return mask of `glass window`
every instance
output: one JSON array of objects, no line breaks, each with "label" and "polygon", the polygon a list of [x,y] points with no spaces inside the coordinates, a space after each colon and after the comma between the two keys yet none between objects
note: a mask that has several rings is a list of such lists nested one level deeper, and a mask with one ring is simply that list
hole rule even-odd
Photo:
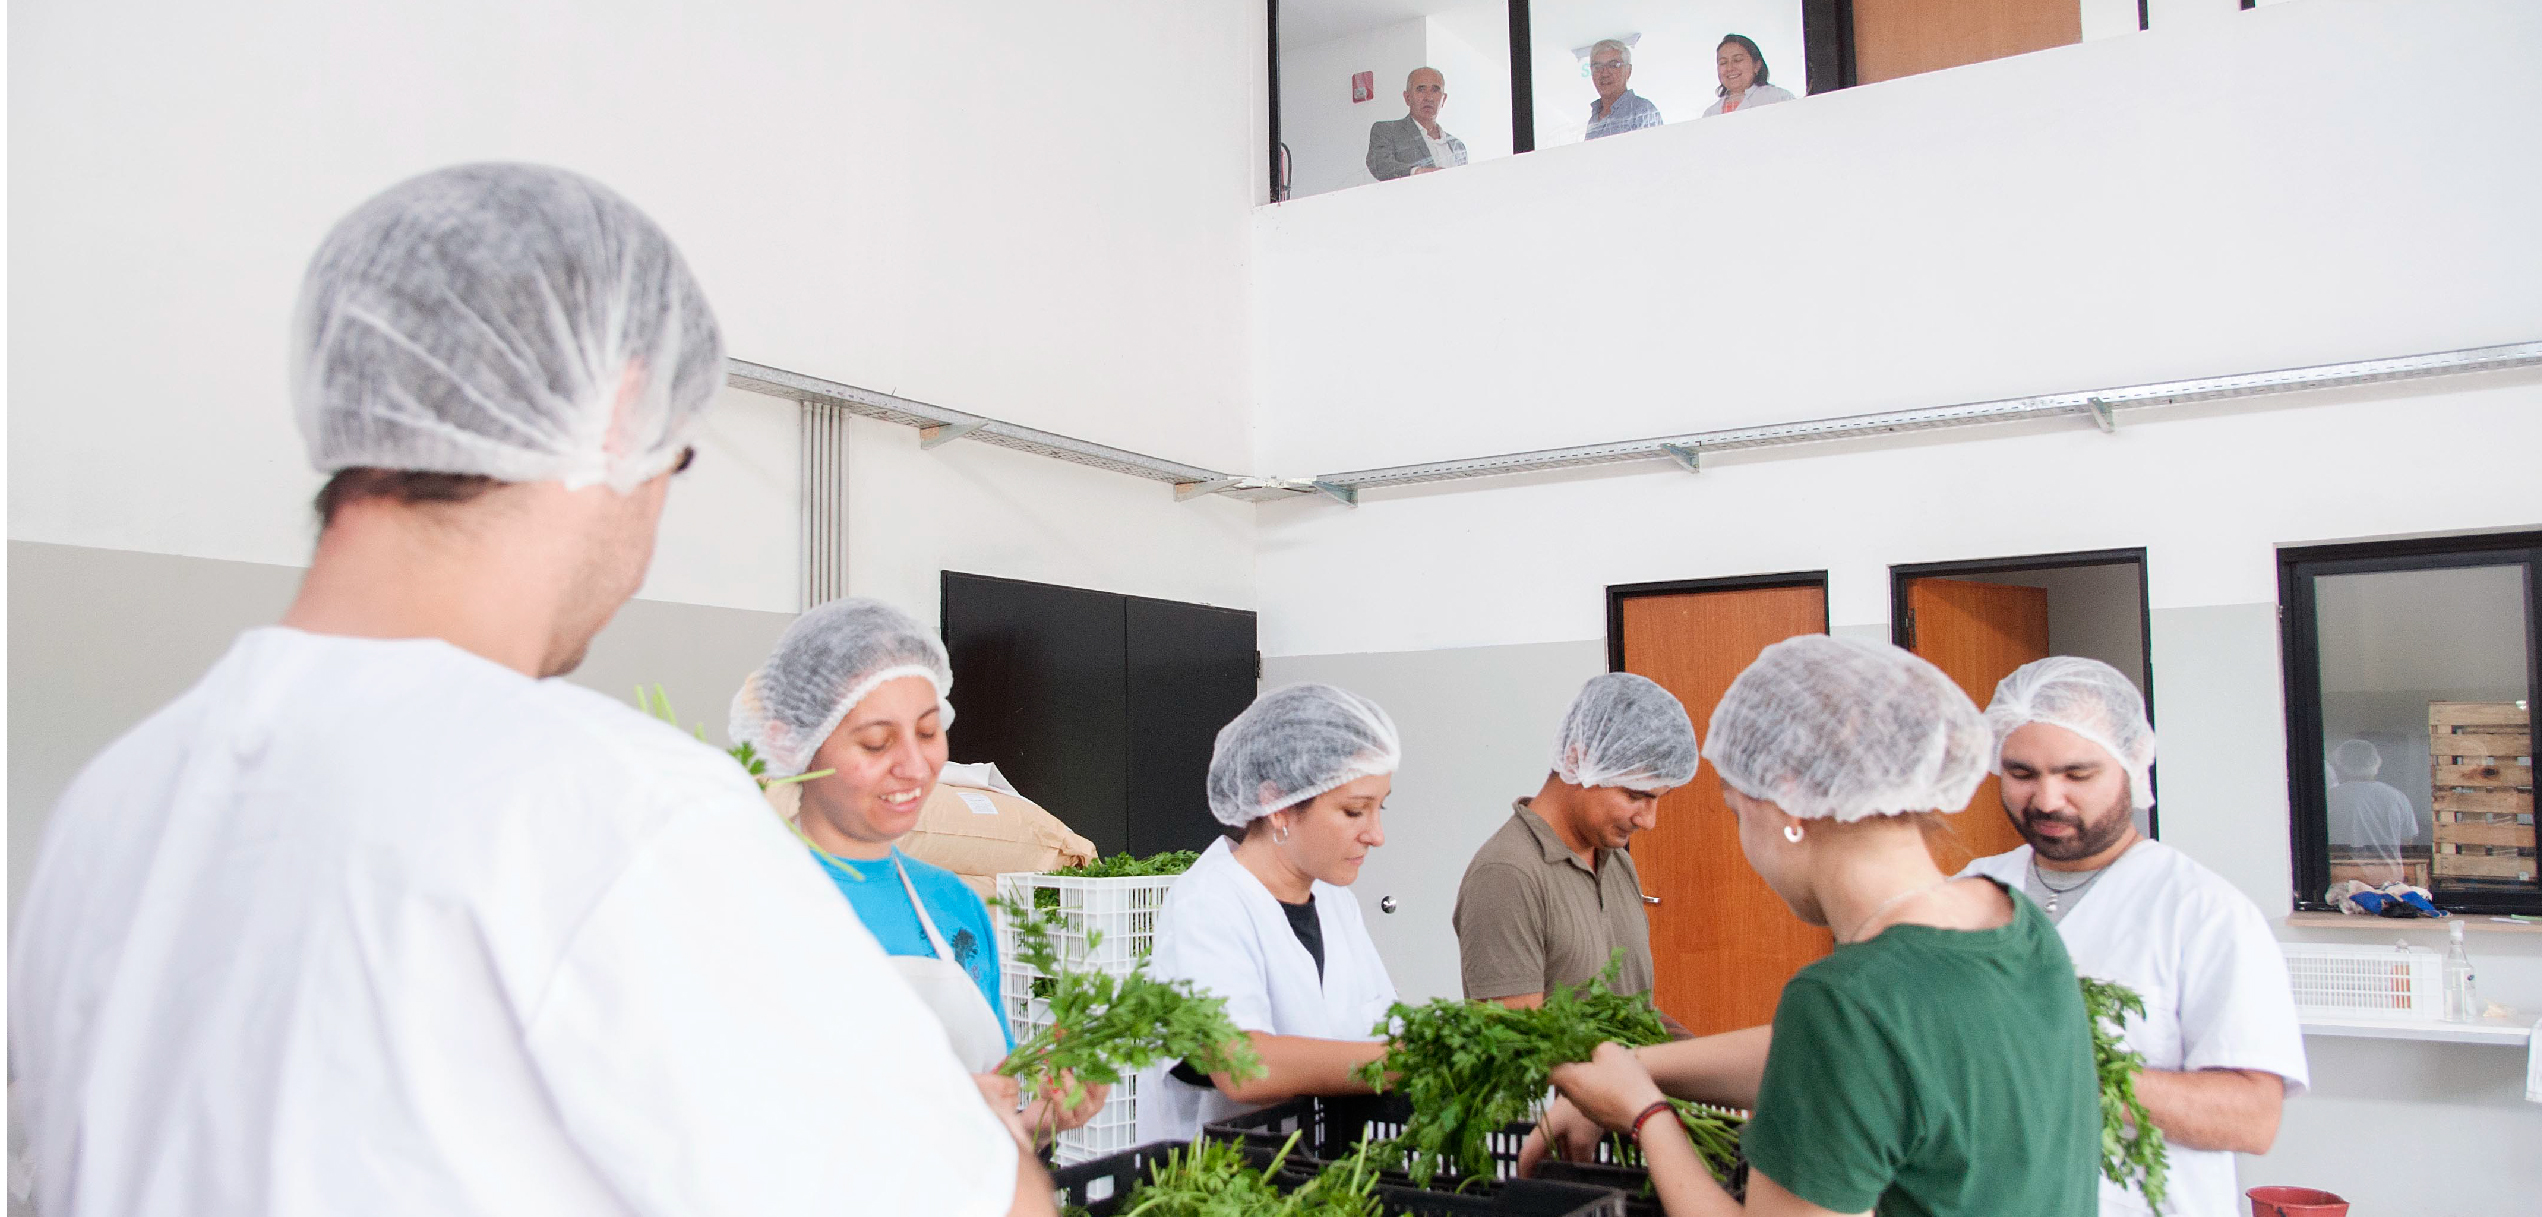
[{"label": "glass window", "polygon": [[1536,0],[1530,7],[1531,70],[1536,148],[1545,148],[1703,117],[1715,109],[1732,113],[1804,95],[1807,81],[1801,0]]},{"label": "glass window", "polygon": [[1504,0],[1317,0],[1311,3],[1289,0],[1278,5],[1279,136],[1287,155],[1289,198],[1456,168],[1480,160],[1510,155],[1512,148],[1508,13]]},{"label": "glass window", "polygon": [[2286,551],[2292,753],[2301,769],[2294,780],[2299,897],[2318,906],[2335,905],[2334,889],[2354,880],[2374,887],[2396,881],[2431,888],[2440,906],[2529,910],[2542,907],[2542,876],[2537,876],[2530,707],[2534,681],[2536,550],[2522,535],[2506,541]]}]

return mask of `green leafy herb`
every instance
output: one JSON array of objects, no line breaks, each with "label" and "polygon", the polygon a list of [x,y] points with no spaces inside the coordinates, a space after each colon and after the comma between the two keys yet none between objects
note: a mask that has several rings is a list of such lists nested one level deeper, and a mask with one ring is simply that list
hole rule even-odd
[{"label": "green leafy herb", "polygon": [[1557,986],[1536,1009],[1514,1009],[1495,1003],[1441,999],[1416,1007],[1397,1002],[1373,1031],[1390,1037],[1386,1056],[1359,1069],[1359,1077],[1379,1091],[1400,1090],[1410,1099],[1414,1114],[1392,1146],[1406,1155],[1406,1170],[1425,1188],[1443,1164],[1468,1179],[1490,1179],[1495,1171],[1487,1137],[1526,1115],[1545,1093],[1553,1067],[1589,1059],[1599,1043],[1611,1041],[1630,1047],[1663,1042],[1669,1036],[1647,995],[1619,996],[1609,987],[1622,968],[1619,948],[1602,974],[1583,987]]},{"label": "green leafy herb", "polygon": [[2135,1186],[2153,1210],[2160,1211],[2167,1189],[2167,1152],[2163,1135],[2153,1124],[2136,1091],[2136,1078],[2144,1066],[2144,1057],[2126,1046],[2122,1034],[2127,1015],[2144,1015],[2142,997],[2124,985],[2082,976],[2079,981],[2091,1031],[2102,1118],[2102,1170],[2105,1177],[2120,1186]]},{"label": "green leafy herb", "polygon": [[[1265,1069],[1246,1036],[1227,1016],[1224,999],[1203,994],[1187,979],[1161,980],[1148,976],[1144,957],[1121,975],[1067,969],[1053,940],[1054,916],[1001,898],[993,902],[1007,914],[1015,932],[1016,956],[1051,982],[1046,993],[1051,1021],[1010,1053],[998,1072],[1036,1086],[1051,1086],[1064,1072],[1072,1079],[1062,1101],[1070,1107],[1083,1102],[1088,1084],[1117,1084],[1128,1075],[1162,1060],[1188,1060],[1204,1073],[1228,1072],[1240,1080],[1260,1077]],[[1099,931],[1087,934],[1086,948],[1091,951],[1101,940]]]},{"label": "green leafy herb", "polygon": [[[1733,1112],[1679,1099],[1669,1098],[1692,1144],[1706,1163],[1717,1182],[1727,1187],[1740,1160],[1740,1139],[1746,1117]],[[1641,1167],[1643,1162],[1638,1146],[1623,1135],[1610,1135],[1608,1143],[1616,1164]]]},{"label": "green leafy herb", "polygon": [[[807,781],[831,775],[835,770],[828,769],[782,778],[766,777],[766,764],[747,740],[726,750],[762,788]],[[657,683],[649,690],[639,683],[636,689],[636,704],[639,709],[677,729],[679,721],[663,686]],[[705,725],[699,722],[693,729],[695,737],[702,742],[707,741]]]},{"label": "green leafy herb", "polygon": [[1150,1175],[1124,1200],[1123,1217],[1380,1217],[1382,1209],[1375,1193],[1379,1171],[1368,1159],[1366,1145],[1351,1160],[1332,1164],[1293,1191],[1283,1193],[1278,1185],[1279,1169],[1299,1139],[1295,1134],[1263,1169],[1251,1167],[1236,1144],[1197,1139],[1187,1148],[1170,1151],[1164,1160],[1150,1165]]},{"label": "green leafy herb", "polygon": [[1166,851],[1143,859],[1127,853],[1115,854],[1072,867],[1049,872],[1055,876],[1077,878],[1146,877],[1179,875],[1187,871],[1197,860],[1199,855],[1194,851]]},{"label": "green leafy herb", "polygon": [[[1199,856],[1195,851],[1166,851],[1143,859],[1127,853],[1115,854],[1072,867],[1049,872],[1052,876],[1071,878],[1113,878],[1174,876],[1186,872]],[[1047,909],[1059,907],[1060,889],[1053,887],[1036,888],[1034,899],[1037,907]]]}]

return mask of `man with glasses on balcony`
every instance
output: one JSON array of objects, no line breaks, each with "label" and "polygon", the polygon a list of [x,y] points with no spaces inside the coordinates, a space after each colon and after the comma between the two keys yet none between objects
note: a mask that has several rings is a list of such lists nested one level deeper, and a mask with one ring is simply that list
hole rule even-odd
[{"label": "man with glasses on balcony", "polygon": [[1665,121],[1656,105],[1627,88],[1632,74],[1631,50],[1623,41],[1608,39],[1596,43],[1591,50],[1589,60],[1592,82],[1598,93],[1590,108],[1585,138],[1592,140],[1629,131],[1663,125]]},{"label": "man with glasses on balcony", "polygon": [[1405,118],[1372,123],[1366,160],[1367,169],[1376,180],[1385,181],[1467,164],[1466,146],[1440,126],[1438,116],[1447,96],[1442,72],[1425,66],[1409,73],[1403,96],[1409,111]]}]

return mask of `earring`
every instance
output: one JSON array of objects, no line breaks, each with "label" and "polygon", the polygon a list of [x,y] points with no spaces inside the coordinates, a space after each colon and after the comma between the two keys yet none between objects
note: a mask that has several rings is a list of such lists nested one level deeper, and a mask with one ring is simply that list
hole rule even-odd
[{"label": "earring", "polygon": [[1782,830],[1782,834],[1789,843],[1799,844],[1804,838],[1804,831],[1800,825],[1796,823],[1788,825]]},{"label": "earring", "polygon": [[1291,835],[1288,827],[1282,822],[1275,818],[1272,823],[1272,838],[1275,843],[1286,843]]}]

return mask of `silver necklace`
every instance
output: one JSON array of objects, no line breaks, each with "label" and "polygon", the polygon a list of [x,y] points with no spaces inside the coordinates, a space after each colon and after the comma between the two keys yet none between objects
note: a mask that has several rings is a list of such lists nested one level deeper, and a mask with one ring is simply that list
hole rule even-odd
[{"label": "silver necklace", "polygon": [[2056,886],[2046,879],[2044,870],[2039,866],[2035,852],[2030,861],[2031,872],[2038,884],[2048,895],[2046,911],[2052,914],[2059,912],[2062,899],[2070,895],[2079,900],[2079,895],[2098,881],[2107,871],[2107,866],[2089,872],[2082,880],[2062,888]]}]

